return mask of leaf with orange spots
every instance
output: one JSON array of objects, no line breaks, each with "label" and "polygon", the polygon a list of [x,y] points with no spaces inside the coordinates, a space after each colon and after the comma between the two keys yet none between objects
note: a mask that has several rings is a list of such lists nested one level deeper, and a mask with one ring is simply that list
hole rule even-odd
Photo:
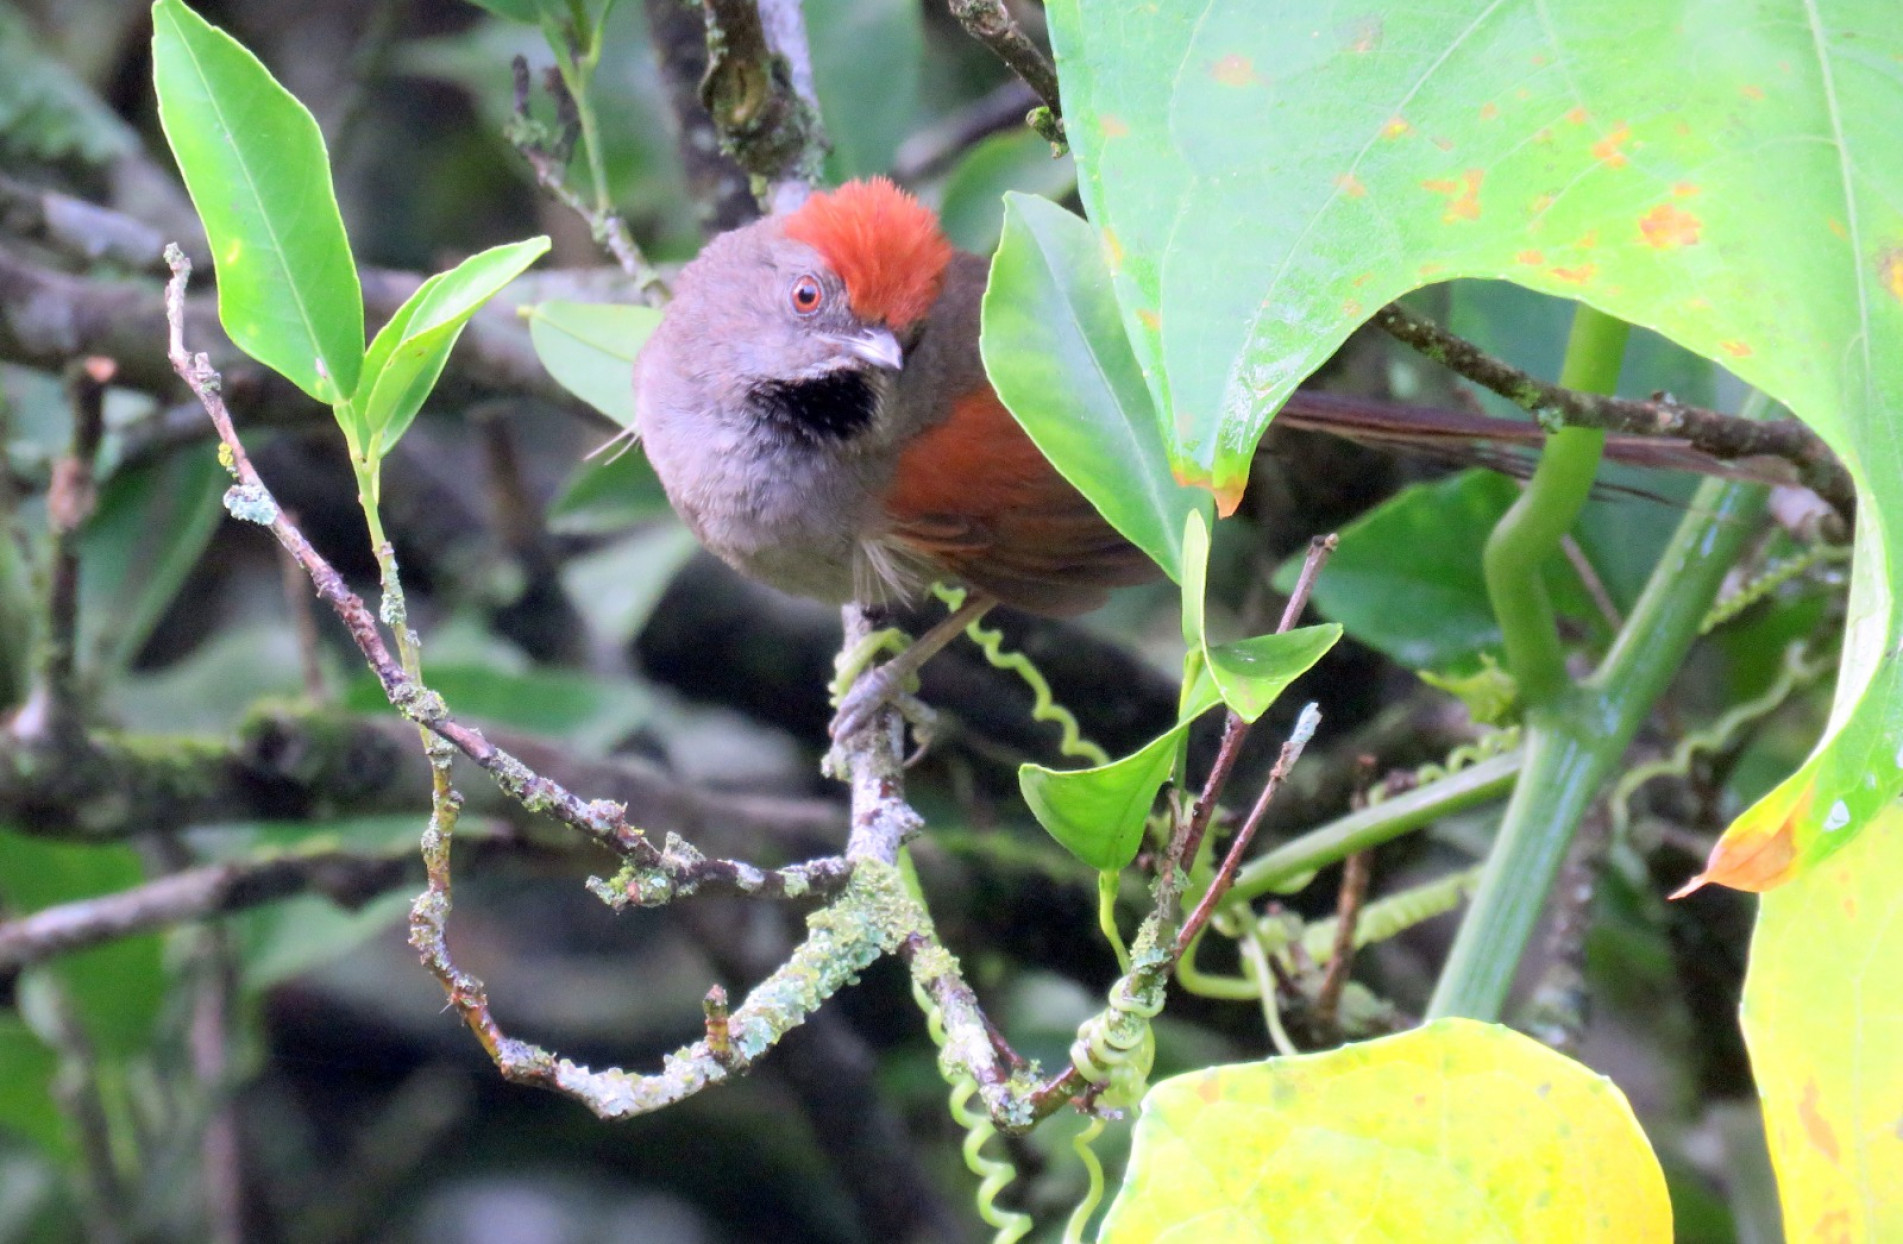
[{"label": "leaf with orange spots", "polygon": [[[1047,3],[1084,202],[1093,224],[1117,231],[1126,259],[1113,278],[1123,324],[1160,413],[1175,477],[1209,488],[1225,511],[1238,499],[1258,440],[1279,405],[1379,306],[1433,279],[1496,278],[1593,305],[1718,362],[1807,421],[1848,466],[1860,491],[1852,613],[1830,726],[1808,764],[1741,821],[1726,851],[1756,857],[1768,842],[1790,849],[1789,868],[1746,867],[1738,876],[1794,876],[1842,846],[1903,790],[1903,657],[1903,452],[1903,153],[1893,122],[1903,111],[1903,41],[1894,0],[1754,0],[1750,22],[1739,22],[1735,0],[1468,0],[1383,7],[1379,56],[1359,51],[1337,8],[1321,1],[1161,0],[1139,5]],[[1239,91],[1204,71],[1231,57],[1267,87]],[[1091,120],[1100,107],[1116,112],[1125,132],[1111,143]]]},{"label": "leaf with orange spots", "polygon": [[1608,1079],[1503,1026],[1449,1018],[1403,1034],[1310,1055],[1210,1068],[1159,1082],[1143,1101],[1124,1187],[1107,1214],[1101,1244],[1363,1240],[1457,1240],[1474,1244],[1534,1240],[1550,1244],[1665,1244],[1672,1239],[1672,1218],[1663,1174],[1624,1098]]},{"label": "leaf with orange spots", "polygon": [[1741,1014],[1760,1096],[1789,1240],[1889,1240],[1903,1238],[1903,886],[1903,812],[1892,806],[1844,851],[1761,900]]}]

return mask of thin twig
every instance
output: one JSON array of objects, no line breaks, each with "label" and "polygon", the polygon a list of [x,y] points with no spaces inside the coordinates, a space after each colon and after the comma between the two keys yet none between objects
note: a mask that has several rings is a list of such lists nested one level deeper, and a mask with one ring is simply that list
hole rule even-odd
[{"label": "thin twig", "polygon": [[518,55],[513,62],[515,89],[515,116],[505,135],[528,162],[539,186],[588,224],[592,238],[610,254],[625,274],[636,282],[637,293],[648,306],[663,306],[671,294],[666,284],[634,240],[625,221],[618,213],[590,204],[567,184],[567,169],[580,128],[573,99],[560,75],[552,71],[546,76],[546,86],[556,103],[562,129],[552,144],[544,130],[530,117],[531,80],[526,59]]},{"label": "thin twig", "polygon": [[[1182,854],[1176,862],[1181,869],[1191,867],[1250,729],[1250,724],[1232,710],[1226,717],[1219,751],[1200,793],[1192,806],[1187,831],[1180,839]],[[1312,538],[1297,580],[1285,605],[1276,633],[1285,633],[1294,628],[1305,609],[1318,575],[1339,544],[1339,536],[1332,533]]]},{"label": "thin twig", "polygon": [[83,730],[83,710],[77,671],[80,534],[95,505],[94,464],[103,435],[103,414],[106,389],[117,368],[111,359],[92,356],[69,365],[66,378],[73,431],[68,452],[55,465],[46,500],[50,550],[43,625],[32,692],[13,723],[13,734],[20,738],[65,739]]},{"label": "thin twig", "polygon": [[1253,808],[1234,838],[1214,880],[1178,933],[1175,954],[1180,957],[1199,933],[1231,886],[1245,854],[1275,794],[1312,736],[1320,718],[1315,706],[1311,704],[1304,708],[1280,754]]},{"label": "thin twig", "polygon": [[1489,354],[1438,325],[1395,303],[1377,312],[1371,322],[1430,359],[1531,412],[1543,422],[1641,435],[1682,438],[1698,449],[1724,461],[1763,455],[1785,459],[1796,468],[1799,481],[1829,502],[1848,523],[1855,515],[1855,490],[1849,474],[1824,442],[1803,424],[1793,420],[1749,420],[1683,404],[1665,397],[1642,401],[1579,392],[1548,383]]},{"label": "thin twig", "polygon": [[1044,117],[1028,119],[1052,143],[1064,143],[1061,103],[1057,73],[1050,60],[1025,33],[1008,11],[1003,0],[950,0],[950,12],[967,32],[984,44],[1031,88],[1047,111]]},{"label": "thin twig", "polygon": [[1338,894],[1335,934],[1332,951],[1314,1002],[1314,1019],[1323,1029],[1332,1026],[1353,962],[1357,926],[1370,883],[1372,857],[1369,851],[1357,851],[1347,858]]},{"label": "thin twig", "polygon": [[226,495],[226,507],[237,517],[266,525],[309,575],[319,597],[333,608],[392,703],[405,718],[439,737],[464,754],[525,808],[561,822],[637,866],[658,869],[669,885],[707,880],[706,869],[763,877],[768,871],[737,863],[701,859],[685,865],[687,872],[673,871],[670,856],[626,820],[626,807],[605,800],[587,801],[488,741],[481,731],[458,722],[449,713],[441,697],[406,673],[384,640],[369,609],[286,516],[246,455],[223,401],[218,375],[204,355],[191,355],[183,342],[184,296],[190,262],[174,246],[166,252],[175,274],[166,291],[172,364],[204,406],[229,453],[238,482]]}]

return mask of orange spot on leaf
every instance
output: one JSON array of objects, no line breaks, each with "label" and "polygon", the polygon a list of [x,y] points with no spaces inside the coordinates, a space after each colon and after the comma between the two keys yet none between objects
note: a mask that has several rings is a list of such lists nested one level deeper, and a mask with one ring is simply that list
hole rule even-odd
[{"label": "orange spot on leaf", "polygon": [[1344,194],[1351,198],[1363,198],[1367,193],[1366,187],[1354,173],[1344,173],[1337,177],[1335,184]]},{"label": "orange spot on leaf", "polygon": [[1576,125],[1583,125],[1589,120],[1590,114],[1585,108],[1576,106],[1566,113],[1564,119],[1569,122]]},{"label": "orange spot on leaf", "polygon": [[1631,136],[1627,125],[1622,121],[1606,136],[1591,146],[1591,154],[1609,167],[1616,168],[1624,165],[1629,161],[1620,148]]},{"label": "orange spot on leaf", "polygon": [[1232,87],[1247,86],[1256,80],[1252,62],[1246,57],[1236,54],[1228,54],[1216,60],[1211,67],[1210,74],[1219,84]]},{"label": "orange spot on leaf", "polygon": [[1558,280],[1572,284],[1586,284],[1596,273],[1596,264],[1586,263],[1571,267],[1554,267],[1551,274]]},{"label": "orange spot on leaf", "polygon": [[1535,266],[1544,266],[1546,260],[1542,251],[1535,249],[1521,250],[1516,256],[1516,261],[1524,265]]},{"label": "orange spot on leaf", "polygon": [[1663,250],[1692,245],[1699,243],[1702,222],[1698,217],[1669,203],[1658,205],[1639,220],[1639,228],[1644,241],[1654,249]]},{"label": "orange spot on leaf", "polygon": [[1765,91],[1760,87],[1752,84],[1748,84],[1741,87],[1739,92],[1744,98],[1755,101],[1765,99]]},{"label": "orange spot on leaf", "polygon": [[1702,192],[1698,185],[1688,182],[1677,182],[1672,187],[1672,193],[1674,197],[1687,198],[1696,196]]},{"label": "orange spot on leaf", "polygon": [[1444,223],[1453,223],[1460,220],[1478,220],[1481,214],[1479,191],[1486,172],[1482,169],[1475,168],[1464,171],[1458,179],[1429,179],[1420,184],[1431,192],[1447,196],[1448,201],[1442,217]]},{"label": "orange spot on leaf", "polygon": [[1539,216],[1549,209],[1554,201],[1554,196],[1547,194],[1541,194],[1531,201],[1528,208],[1529,214],[1533,216]]},{"label": "orange spot on leaf", "polygon": [[1118,116],[1111,114],[1100,114],[1099,123],[1102,134],[1107,139],[1125,138],[1130,132],[1128,125]]},{"label": "orange spot on leaf", "polygon": [[1879,271],[1883,285],[1894,297],[1903,300],[1903,248],[1893,247],[1884,251],[1879,257]]},{"label": "orange spot on leaf", "polygon": [[1155,310],[1148,308],[1139,308],[1136,315],[1146,328],[1153,332],[1160,332],[1160,316]]},{"label": "orange spot on leaf", "polygon": [[1389,120],[1381,129],[1381,137],[1388,139],[1396,139],[1406,134],[1412,129],[1412,125],[1403,118],[1397,115]]},{"label": "orange spot on leaf", "polygon": [[1550,127],[1542,127],[1533,135],[1533,141],[1542,144],[1546,144],[1553,141],[1553,134]]},{"label": "orange spot on leaf", "polygon": [[1221,1099],[1221,1088],[1219,1077],[1213,1073],[1206,1073],[1198,1079],[1196,1086],[1197,1095],[1206,1103],[1213,1104]]},{"label": "orange spot on leaf", "polygon": [[1752,348],[1744,342],[1735,340],[1725,340],[1720,342],[1721,348],[1734,357],[1741,358],[1748,357],[1753,354]]},{"label": "orange spot on leaf", "polygon": [[1575,245],[1583,249],[1594,249],[1598,242],[1598,231],[1594,229],[1588,231],[1578,239]]},{"label": "orange spot on leaf", "polygon": [[[1774,888],[1790,877],[1795,862],[1795,828],[1809,803],[1805,795],[1768,829],[1762,820],[1748,815],[1734,823],[1714,847],[1704,870],[1671,896],[1676,900],[1712,882],[1740,890],[1760,892]],[[1721,346],[1734,354],[1733,345],[1750,351],[1740,343],[1722,342]]]},{"label": "orange spot on leaf", "polygon": [[1808,1139],[1833,1165],[1840,1164],[1841,1152],[1834,1131],[1819,1109],[1821,1092],[1814,1078],[1808,1078],[1798,1104],[1798,1114]]},{"label": "orange spot on leaf", "polygon": [[1358,299],[1348,298],[1341,304],[1341,313],[1344,318],[1357,320],[1361,317],[1362,309],[1362,304]]},{"label": "orange spot on leaf", "polygon": [[1368,271],[1356,276],[1351,283],[1353,288],[1360,288],[1370,281],[1374,275],[1372,271]]},{"label": "orange spot on leaf", "polygon": [[1689,123],[1683,121],[1679,121],[1674,124],[1674,129],[1677,134],[1681,136],[1688,136],[1692,134],[1693,130]]},{"label": "orange spot on leaf", "polygon": [[1384,27],[1380,17],[1371,17],[1357,24],[1353,31],[1351,39],[1347,46],[1349,51],[1364,54],[1376,50],[1382,42]]},{"label": "orange spot on leaf", "polygon": [[1432,276],[1444,270],[1446,265],[1438,262],[1431,261],[1421,264],[1417,269],[1417,275],[1423,278]]},{"label": "orange spot on leaf", "polygon": [[1499,108],[1494,102],[1487,102],[1480,107],[1479,114],[1481,120],[1490,120],[1496,118],[1499,114]]},{"label": "orange spot on leaf", "polygon": [[1848,240],[1847,230],[1843,222],[1833,217],[1827,219],[1827,226],[1832,233],[1841,240]]},{"label": "orange spot on leaf", "polygon": [[1107,263],[1113,273],[1121,270],[1124,258],[1124,251],[1119,238],[1112,228],[1105,227],[1102,233]]}]

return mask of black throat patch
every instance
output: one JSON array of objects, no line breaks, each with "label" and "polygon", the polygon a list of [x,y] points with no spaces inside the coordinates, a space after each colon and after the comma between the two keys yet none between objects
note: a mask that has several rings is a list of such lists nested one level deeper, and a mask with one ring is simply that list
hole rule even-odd
[{"label": "black throat patch", "polygon": [[755,386],[749,395],[752,405],[763,420],[783,427],[800,439],[815,442],[834,442],[846,440],[863,430],[873,419],[879,398],[871,380],[859,369],[841,369],[815,379],[795,382],[770,381]]}]

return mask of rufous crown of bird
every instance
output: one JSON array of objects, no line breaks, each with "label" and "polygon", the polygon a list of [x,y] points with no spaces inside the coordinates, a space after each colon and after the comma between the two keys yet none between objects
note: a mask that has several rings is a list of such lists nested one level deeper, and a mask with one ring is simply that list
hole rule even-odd
[{"label": "rufous crown of bird", "polygon": [[894,604],[912,601],[934,582],[961,585],[972,593],[967,604],[899,657],[858,680],[834,721],[835,738],[857,730],[921,663],[993,602],[1056,617],[1095,609],[1113,587],[1145,581],[1162,573],[1053,468],[1003,405],[987,379],[979,349],[980,314],[988,261],[952,248],[932,211],[884,178],[873,178],[814,195],[793,212],[763,219],[715,238],[679,274],[673,300],[635,362],[636,432],[674,508],[705,547],[744,574],[778,589],[830,603]]}]

